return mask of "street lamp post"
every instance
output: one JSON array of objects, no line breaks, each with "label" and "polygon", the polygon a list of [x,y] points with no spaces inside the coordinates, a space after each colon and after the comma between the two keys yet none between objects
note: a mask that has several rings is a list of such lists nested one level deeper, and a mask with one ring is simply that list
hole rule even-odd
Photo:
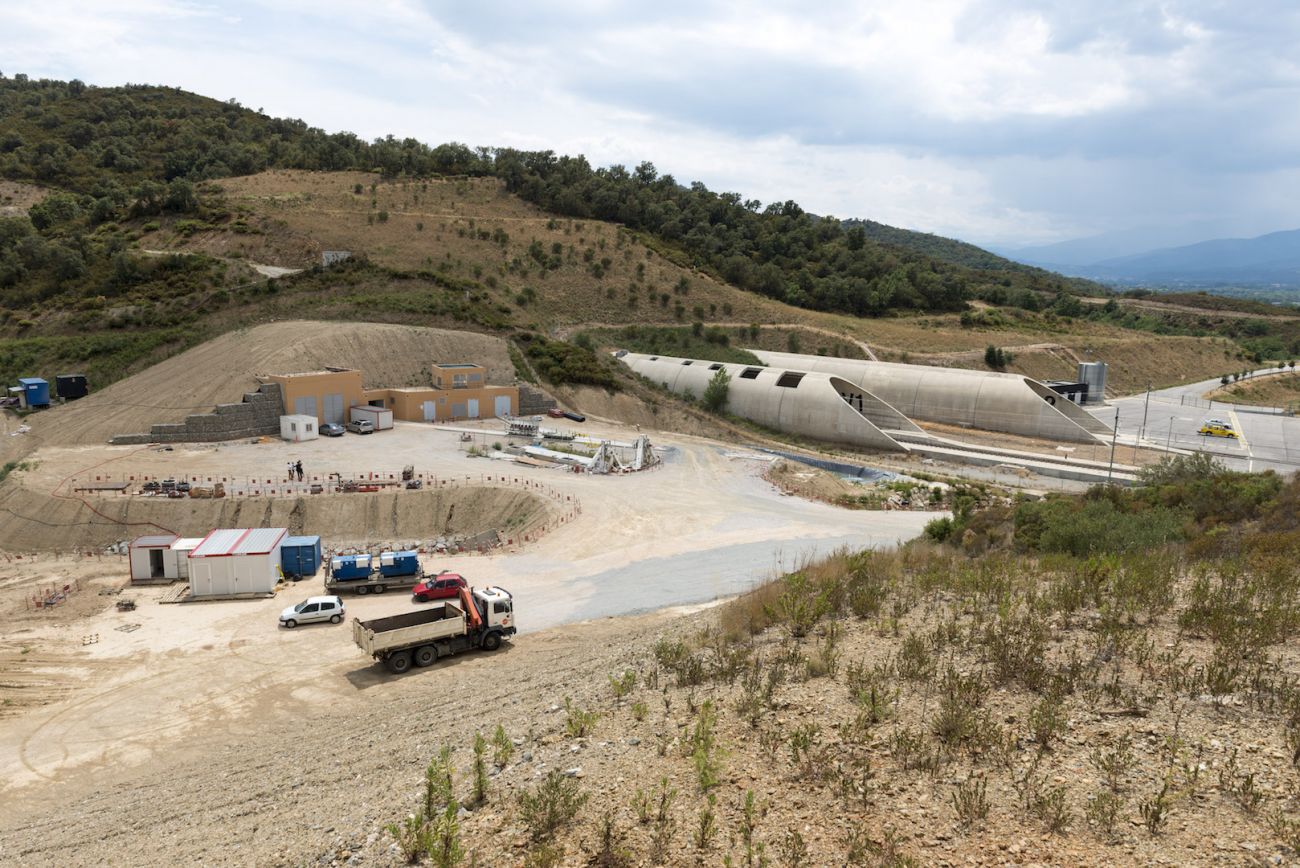
[{"label": "street lamp post", "polygon": [[1172,430],[1172,422],[1174,421],[1174,417],[1171,416],[1169,420],[1169,428],[1167,433],[1166,448],[1167,452],[1171,451],[1170,449],[1170,445]]}]

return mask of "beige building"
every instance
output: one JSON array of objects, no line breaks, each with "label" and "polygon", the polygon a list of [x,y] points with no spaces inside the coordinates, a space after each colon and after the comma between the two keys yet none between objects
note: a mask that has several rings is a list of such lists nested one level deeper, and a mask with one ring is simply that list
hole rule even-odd
[{"label": "beige building", "polygon": [[514,386],[491,386],[486,384],[486,370],[483,366],[466,363],[434,363],[431,372],[432,387],[364,389],[361,371],[348,369],[329,369],[313,372],[273,375],[269,379],[281,385],[285,414],[316,416],[321,423],[346,424],[348,407],[370,405],[392,410],[395,419],[407,421],[444,421],[489,418],[518,412],[519,402],[518,388]]},{"label": "beige building", "polygon": [[274,375],[269,378],[281,386],[285,415],[299,415],[314,416],[322,423],[347,424],[346,412],[349,407],[367,403],[363,386],[362,374],[359,370],[345,369],[327,369],[322,371]]}]

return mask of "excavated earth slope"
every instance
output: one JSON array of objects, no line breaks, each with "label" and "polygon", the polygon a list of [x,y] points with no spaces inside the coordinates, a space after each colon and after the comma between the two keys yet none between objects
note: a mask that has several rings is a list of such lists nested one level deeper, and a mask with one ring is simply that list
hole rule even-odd
[{"label": "excavated earth slope", "polygon": [[419,327],[366,323],[286,321],[232,331],[79,400],[29,417],[32,433],[25,435],[29,446],[105,443],[112,435],[148,431],[154,423],[182,422],[187,415],[211,412],[215,404],[239,402],[245,392],[256,390],[259,375],[312,371],[330,366],[361,369],[366,387],[428,386],[431,381],[430,366],[433,361],[470,361],[486,366],[489,383],[512,383],[514,374],[504,340],[480,334]]},{"label": "excavated earth slope", "polygon": [[362,544],[378,540],[426,540],[447,535],[470,535],[489,530],[518,531],[538,524],[550,513],[551,504],[539,495],[516,488],[475,486],[431,490],[270,498],[229,498],[216,500],[131,498],[81,498],[55,496],[11,484],[0,489],[0,551],[63,550],[99,546],[142,534],[169,531],[186,536],[204,536],[214,527],[289,527],[291,532],[320,534],[334,544]]}]

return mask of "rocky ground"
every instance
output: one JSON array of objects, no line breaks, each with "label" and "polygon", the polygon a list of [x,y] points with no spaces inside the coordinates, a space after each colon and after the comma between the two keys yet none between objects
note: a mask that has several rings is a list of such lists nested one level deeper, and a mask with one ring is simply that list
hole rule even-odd
[{"label": "rocky ground", "polygon": [[[71,776],[15,791],[0,825],[0,846],[9,864],[146,863],[396,865],[406,860],[387,826],[420,809],[429,762],[449,747],[458,844],[467,864],[779,864],[783,865],[1136,864],[1289,864],[1293,859],[1295,798],[1300,789],[1285,722],[1263,697],[1278,685],[1242,679],[1218,695],[1205,686],[1209,642],[1163,615],[1116,631],[1088,606],[1043,617],[982,615],[971,583],[1020,580],[1004,572],[918,551],[900,561],[836,558],[803,571],[809,586],[785,581],[721,607],[589,622],[529,635],[497,654],[469,654],[399,678],[358,670],[347,676],[365,687],[353,698],[266,725],[252,715],[222,739],[192,738],[135,773]],[[848,580],[841,614],[799,612],[804,587],[826,588],[828,576],[884,575],[879,611],[862,618],[874,580]],[[521,808],[520,794],[539,794],[551,775],[559,798],[567,786],[580,807],[549,836]],[[476,802],[474,733],[490,740],[483,752],[484,798]],[[1293,648],[1282,647],[1277,672],[1294,669]],[[998,633],[1012,624],[1026,639]]]}]

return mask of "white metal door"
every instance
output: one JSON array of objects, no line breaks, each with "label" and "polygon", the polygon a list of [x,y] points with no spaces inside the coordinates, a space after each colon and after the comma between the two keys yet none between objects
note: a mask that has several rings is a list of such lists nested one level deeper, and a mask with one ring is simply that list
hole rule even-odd
[{"label": "white metal door", "polygon": [[478,399],[468,399],[468,417],[471,419],[479,418],[479,404]]},{"label": "white metal door", "polygon": [[432,401],[425,401],[422,406],[423,410],[423,417],[425,422],[431,422],[436,420],[436,402]]},{"label": "white metal door", "polygon": [[297,415],[317,416],[317,404],[315,396],[302,396],[295,399],[294,413]]},{"label": "white metal door", "polygon": [[495,396],[495,404],[494,415],[498,417],[505,416],[510,414],[511,406],[509,395]]}]

